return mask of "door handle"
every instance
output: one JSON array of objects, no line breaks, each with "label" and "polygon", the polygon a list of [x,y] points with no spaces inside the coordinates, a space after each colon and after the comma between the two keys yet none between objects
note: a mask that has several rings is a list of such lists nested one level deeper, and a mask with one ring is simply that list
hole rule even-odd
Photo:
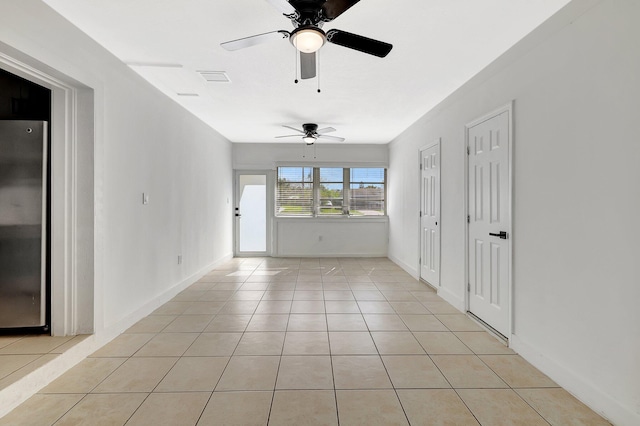
[{"label": "door handle", "polygon": [[498,237],[502,239],[507,239],[508,237],[508,233],[505,231],[501,231],[498,233],[489,233],[490,236],[493,236]]},{"label": "door handle", "polygon": [[237,217],[241,217],[241,214],[239,213],[235,213],[236,218]]}]

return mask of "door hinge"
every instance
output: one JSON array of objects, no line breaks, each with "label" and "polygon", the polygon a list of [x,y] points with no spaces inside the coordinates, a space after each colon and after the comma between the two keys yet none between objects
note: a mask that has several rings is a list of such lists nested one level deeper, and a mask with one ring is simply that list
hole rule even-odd
[{"label": "door hinge", "polygon": [[467,223],[470,223],[470,215],[467,215]]},{"label": "door hinge", "polygon": [[470,149],[468,145],[466,149],[467,151],[467,155],[470,155]]},{"label": "door hinge", "polygon": [[419,265],[422,265],[421,259],[422,260],[420,256],[419,261]]},{"label": "door hinge", "polygon": [[419,165],[419,169],[422,170],[423,166],[423,165],[421,162]]},{"label": "door hinge", "polygon": [[469,293],[471,289],[470,284],[469,282],[468,284],[467,290]]},{"label": "door hinge", "polygon": [[422,211],[419,212],[420,217],[422,217]]}]

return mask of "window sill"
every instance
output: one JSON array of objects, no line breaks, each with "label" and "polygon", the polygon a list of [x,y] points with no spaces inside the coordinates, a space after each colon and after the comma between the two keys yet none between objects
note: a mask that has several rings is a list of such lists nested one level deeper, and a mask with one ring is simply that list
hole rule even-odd
[{"label": "window sill", "polygon": [[275,221],[313,221],[322,222],[345,221],[355,221],[362,222],[360,221],[377,222],[388,222],[388,215],[384,215],[382,216],[274,216]]}]

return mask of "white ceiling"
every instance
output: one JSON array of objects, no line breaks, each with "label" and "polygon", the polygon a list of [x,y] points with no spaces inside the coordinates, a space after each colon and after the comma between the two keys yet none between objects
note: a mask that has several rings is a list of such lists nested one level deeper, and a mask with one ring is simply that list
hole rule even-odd
[{"label": "white ceiling", "polygon": [[[325,30],[336,28],[394,44],[393,51],[383,59],[331,44],[321,48],[319,81],[322,92],[317,94],[318,79],[305,80],[295,85],[295,49],[286,39],[233,52],[222,49],[219,43],[269,31],[294,29],[290,22],[265,0],[43,0],[177,102],[207,123],[232,142],[284,142],[300,143],[299,139],[274,139],[276,135],[292,134],[281,125],[299,126],[307,121],[337,128],[334,135],[345,137],[347,143],[388,143],[419,118],[567,3],[570,0],[362,0],[338,18],[324,26]],[[206,83],[197,71],[226,71],[231,83]],[[196,94],[200,96],[178,96],[177,92]]]}]

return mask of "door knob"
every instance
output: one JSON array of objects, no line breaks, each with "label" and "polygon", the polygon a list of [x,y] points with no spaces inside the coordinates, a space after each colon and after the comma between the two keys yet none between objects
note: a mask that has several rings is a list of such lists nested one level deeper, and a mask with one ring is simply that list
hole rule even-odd
[{"label": "door knob", "polygon": [[236,218],[237,217],[241,217],[241,214],[239,213],[235,213]]},{"label": "door knob", "polygon": [[507,239],[508,237],[508,233],[505,231],[501,231],[498,233],[489,233],[490,236],[493,236],[498,237],[502,239]]}]

